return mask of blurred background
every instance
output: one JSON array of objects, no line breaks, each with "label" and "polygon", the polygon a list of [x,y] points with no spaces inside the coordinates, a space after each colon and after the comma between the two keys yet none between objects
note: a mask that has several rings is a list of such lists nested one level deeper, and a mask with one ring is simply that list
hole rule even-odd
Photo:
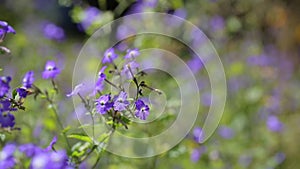
[{"label": "blurred background", "polygon": [[[212,42],[216,49],[224,66],[227,81],[228,93],[224,114],[218,129],[208,141],[200,145],[193,140],[193,131],[178,145],[170,151],[156,157],[144,159],[132,159],[116,156],[107,152],[101,160],[100,166],[104,168],[131,168],[161,168],[184,169],[194,168],[237,169],[249,168],[256,169],[297,169],[300,165],[300,124],[299,104],[300,96],[300,80],[299,76],[300,50],[300,1],[293,0],[151,0],[19,0],[19,1],[1,0],[0,11],[0,20],[7,21],[16,31],[17,35],[7,35],[3,44],[11,50],[11,54],[1,55],[0,67],[3,68],[0,75],[11,75],[14,79],[12,86],[17,87],[20,83],[24,74],[29,70],[34,70],[39,77],[47,60],[55,60],[63,70],[62,75],[58,77],[58,84],[63,92],[59,97],[59,109],[65,119],[65,124],[73,125],[77,124],[71,99],[66,99],[64,95],[71,91],[73,68],[77,57],[86,40],[100,27],[116,19],[129,14],[154,11],[172,14],[187,20],[200,28]],[[45,147],[54,134],[58,132],[50,114],[39,106],[47,104],[42,101],[32,102],[27,101],[27,112],[19,112],[16,116],[16,124],[23,130],[9,134],[1,144],[8,142],[26,143],[32,142]],[[210,105],[210,86],[207,73],[199,60],[194,60],[193,56],[187,52],[186,47],[179,42],[164,38],[152,36],[143,36],[139,38],[132,37],[127,41],[139,48],[156,47],[168,50],[180,55],[200,78],[199,87],[202,100],[199,112],[206,112]],[[121,39],[123,32],[134,32],[134,24],[132,29],[128,28],[117,31],[115,38]],[[52,85],[36,77],[36,85],[46,87]],[[172,81],[167,75],[160,75],[167,80]],[[204,120],[203,116],[199,116],[199,122]],[[156,131],[160,131],[162,126],[157,126]],[[157,46],[158,41],[167,43],[161,43]],[[63,148],[63,144],[58,145]]]}]

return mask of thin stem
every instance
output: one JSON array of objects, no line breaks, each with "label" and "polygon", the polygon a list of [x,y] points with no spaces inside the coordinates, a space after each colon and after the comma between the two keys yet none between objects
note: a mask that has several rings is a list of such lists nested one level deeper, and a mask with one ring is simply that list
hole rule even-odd
[{"label": "thin stem", "polygon": [[[104,148],[100,150],[102,151],[99,153],[98,153],[96,161],[92,167],[92,169],[95,169],[97,166],[100,160],[101,160],[102,154],[104,152]],[[107,138],[109,142],[109,138],[110,139],[112,134],[113,134],[115,130],[114,129],[110,131],[109,135],[105,138],[103,140],[104,142]]]},{"label": "thin stem", "polygon": [[119,87],[108,80],[106,78],[105,81],[106,82],[117,89],[121,90],[122,92],[123,89]]},{"label": "thin stem", "polygon": [[1,44],[4,40],[6,35],[6,31],[1,37],[0,40],[0,42]]},{"label": "thin stem", "polygon": [[78,93],[77,94],[80,98],[86,109],[90,113],[92,121],[92,130],[93,140],[95,137],[95,133],[94,135],[95,131],[94,118],[92,111],[90,110],[90,106],[87,102],[81,95],[82,94]]},{"label": "thin stem", "polygon": [[139,89],[140,85],[139,86],[138,81],[134,75],[130,66],[128,64],[127,67],[133,79],[134,84],[135,83],[137,89],[136,93],[137,91],[135,101],[138,99],[139,92],[140,88]]},{"label": "thin stem", "polygon": [[[64,129],[63,124],[60,119],[58,115],[58,113],[53,103],[53,100],[51,100],[48,94],[48,92],[46,92],[46,99],[50,105],[51,109],[54,113],[57,121],[62,131]],[[71,149],[71,146],[68,139],[67,138],[66,134],[63,132],[63,135],[67,144],[69,149]]]},{"label": "thin stem", "polygon": [[95,169],[96,168],[98,164],[101,159],[102,155],[101,157],[102,152],[100,153],[99,154],[96,161],[92,167],[92,169]]},{"label": "thin stem", "polygon": [[149,86],[144,83],[141,83],[140,86],[144,87],[152,91],[154,91],[158,93],[160,96],[162,93],[159,89],[153,88]]},{"label": "thin stem", "polygon": [[127,108],[128,112],[129,111],[133,118],[135,118],[136,117],[130,108]]},{"label": "thin stem", "polygon": [[[96,149],[99,145],[94,144],[92,148],[83,159],[80,160],[80,163],[87,159]],[[109,135],[108,135],[101,140],[100,143],[101,143],[107,140],[107,139],[109,140],[114,131],[114,129],[113,129],[109,131]],[[101,153],[99,153],[95,164],[92,166],[96,166],[100,159],[99,159],[101,156],[100,157]],[[103,152],[103,150],[100,151]]]},{"label": "thin stem", "polygon": [[51,82],[54,89],[56,93],[57,95],[58,93],[58,89],[56,84],[54,80],[55,79],[51,79]]}]

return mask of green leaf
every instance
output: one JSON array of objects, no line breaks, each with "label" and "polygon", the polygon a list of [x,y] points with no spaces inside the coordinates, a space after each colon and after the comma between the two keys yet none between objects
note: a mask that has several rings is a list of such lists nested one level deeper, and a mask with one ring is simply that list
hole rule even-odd
[{"label": "green leaf", "polygon": [[12,98],[15,99],[16,99],[17,94],[18,94],[15,88],[12,92]]},{"label": "green leaf", "polygon": [[105,142],[109,136],[111,134],[107,133],[104,133],[100,135],[97,140],[100,142]]},{"label": "green leaf", "polygon": [[73,134],[69,135],[66,137],[71,138],[83,141],[87,142],[92,143],[92,139],[88,136],[79,134]]},{"label": "green leaf", "polygon": [[84,151],[78,152],[80,151],[76,151],[72,152],[72,155],[70,156],[75,157],[80,157],[84,155],[86,153]]},{"label": "green leaf", "polygon": [[69,126],[65,127],[62,131],[62,133],[67,133],[71,128],[72,127]]}]

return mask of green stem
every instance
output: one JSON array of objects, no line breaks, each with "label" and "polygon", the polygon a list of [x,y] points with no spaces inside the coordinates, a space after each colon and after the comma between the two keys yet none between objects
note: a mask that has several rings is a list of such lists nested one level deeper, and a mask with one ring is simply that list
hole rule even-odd
[{"label": "green stem", "polygon": [[76,94],[79,96],[86,109],[90,113],[92,121],[92,130],[93,140],[95,137],[95,127],[94,116],[91,110],[90,106],[87,102],[81,95],[80,93]]},{"label": "green stem", "polygon": [[[46,99],[50,105],[52,111],[54,112],[55,116],[56,119],[62,131],[64,129],[63,124],[60,119],[58,115],[58,113],[53,103],[53,100],[51,100],[47,92],[46,93]],[[71,149],[71,146],[68,139],[67,138],[66,133],[62,132],[64,133],[62,133],[64,137],[69,149]]]}]

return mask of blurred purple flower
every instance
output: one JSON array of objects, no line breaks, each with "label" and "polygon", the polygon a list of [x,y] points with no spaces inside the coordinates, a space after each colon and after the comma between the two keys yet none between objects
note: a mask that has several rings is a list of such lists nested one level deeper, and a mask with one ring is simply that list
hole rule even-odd
[{"label": "blurred purple flower", "polygon": [[153,9],[157,7],[158,3],[158,0],[137,0],[136,2],[131,5],[129,9],[126,13],[126,15],[134,14],[135,13],[139,13],[148,12],[152,10],[153,12]]},{"label": "blurred purple flower", "polygon": [[127,93],[122,91],[121,91],[119,95],[114,99],[114,110],[121,111],[127,110],[126,109],[126,107],[130,104],[128,100],[127,102]]},{"label": "blurred purple flower", "polygon": [[152,8],[155,8],[157,6],[158,2],[158,0],[138,0],[138,2],[141,2],[144,6]]},{"label": "blurred purple flower", "polygon": [[0,76],[0,98],[3,98],[8,92],[10,88],[9,84],[11,80],[11,77],[7,76]]},{"label": "blurred purple flower", "polygon": [[67,97],[71,97],[78,94],[82,88],[83,86],[84,88],[84,84],[82,83],[77,85],[76,85],[72,91],[72,92],[66,95]]},{"label": "blurred purple flower", "polygon": [[0,168],[3,169],[9,169],[14,168],[14,167],[16,163],[16,159],[14,158],[14,154],[16,150],[16,145],[11,143],[9,143],[5,145],[0,152]]},{"label": "blurred purple flower", "polygon": [[98,113],[102,114],[106,114],[109,109],[112,108],[113,105],[114,104],[110,102],[111,98],[111,97],[108,93],[107,95],[103,95],[99,97],[96,101],[96,109]]},{"label": "blurred purple flower", "polygon": [[127,24],[123,24],[121,25],[117,28],[116,37],[119,40],[124,40],[124,39],[129,37],[135,34],[136,32],[135,27],[134,29],[133,25]]},{"label": "blurred purple flower", "polygon": [[27,144],[24,144],[19,146],[19,151],[25,154],[26,156],[31,158],[32,157],[36,154],[37,154],[43,151],[41,148],[31,143]]},{"label": "blurred purple flower", "polygon": [[113,48],[110,48],[106,50],[104,54],[104,56],[102,62],[103,64],[108,63],[112,63],[114,59],[115,60],[118,56],[115,52]]},{"label": "blurred purple flower", "polygon": [[283,129],[283,124],[275,115],[272,115],[268,116],[267,120],[266,124],[267,122],[267,126],[270,131],[277,132],[281,132]]},{"label": "blurred purple flower", "polygon": [[126,59],[133,59],[137,57],[139,54],[140,56],[140,53],[138,49],[129,49],[128,48],[127,53],[124,57]]},{"label": "blurred purple flower", "polygon": [[42,74],[42,77],[45,79],[51,79],[49,78],[54,79],[60,72],[60,70],[56,67],[56,63],[53,61],[47,61],[46,66],[45,64],[45,68]]},{"label": "blurred purple flower", "polygon": [[14,115],[10,114],[11,113],[6,113],[0,112],[0,124],[2,128],[12,127],[10,128],[14,127],[15,123],[15,119]]},{"label": "blurred purple flower", "polygon": [[219,127],[218,131],[219,135],[225,139],[229,139],[233,138],[235,134],[234,130],[226,126],[223,126]]},{"label": "blurred purple flower", "polygon": [[180,18],[185,19],[187,15],[187,13],[185,9],[181,8],[178,8],[180,9],[176,9],[173,14],[174,15],[180,17]]},{"label": "blurred purple flower", "polygon": [[210,23],[209,23],[212,30],[213,31],[215,32],[220,30],[224,29],[225,23],[224,19],[220,16],[215,16],[211,18]]},{"label": "blurred purple flower", "polygon": [[128,79],[129,79],[133,78],[133,74],[134,76],[138,71],[139,65],[138,63],[134,61],[131,61],[127,63],[124,65],[122,72],[121,70],[121,75],[126,75]]},{"label": "blurred purple flower", "polygon": [[81,25],[85,31],[86,30],[93,24],[93,23],[102,12],[97,8],[95,7],[90,7],[86,9],[85,10],[83,13],[83,17],[84,15],[82,22],[81,20]]},{"label": "blurred purple flower", "polygon": [[10,111],[14,111],[18,110],[15,108],[11,108],[11,101],[10,103],[9,99],[4,99],[0,101],[0,106],[1,104],[0,109],[0,113],[3,112]]},{"label": "blurred purple flower", "polygon": [[0,101],[0,106],[1,104],[0,109],[0,114],[2,112],[11,111],[15,111],[18,109],[16,108],[11,108],[11,104],[9,100],[10,99],[4,99]]},{"label": "blurred purple flower", "polygon": [[204,66],[200,58],[196,57],[193,57],[192,59],[187,62],[187,64],[193,73],[196,73],[200,71]]},{"label": "blurred purple flower", "polygon": [[201,146],[200,148],[193,149],[192,154],[191,152],[191,157],[190,157],[192,162],[197,163],[199,160],[202,154],[206,152],[206,147],[205,146]]},{"label": "blurred purple flower", "polygon": [[67,162],[68,158],[66,153],[64,150],[60,150],[56,152],[41,152],[35,155],[32,159],[30,166],[30,168],[35,169],[58,169],[67,168],[68,166]]},{"label": "blurred purple flower", "polygon": [[138,99],[135,103],[136,107],[135,115],[142,120],[146,120],[149,115],[149,110],[150,110],[148,105],[145,104],[142,100]]},{"label": "blurred purple flower", "polygon": [[5,34],[10,33],[16,34],[15,30],[9,25],[8,24],[8,23],[4,21],[0,21],[0,39],[2,39]]},{"label": "blurred purple flower", "polygon": [[260,54],[262,55],[249,56],[247,60],[247,63],[251,66],[267,66],[271,65],[275,63],[275,59],[265,54]]},{"label": "blurred purple flower", "polygon": [[205,106],[210,106],[212,101],[211,99],[212,99],[211,93],[207,92],[206,92],[202,95],[201,100],[202,98],[202,104]]},{"label": "blurred purple flower", "polygon": [[286,157],[285,153],[281,152],[277,152],[279,153],[276,153],[275,157],[274,157],[276,162],[279,164],[281,164],[286,158]]},{"label": "blurred purple flower", "polygon": [[27,88],[27,89],[32,87],[32,85],[34,81],[34,72],[32,71],[28,71],[25,75],[23,79],[23,87]]},{"label": "blurred purple flower", "polygon": [[195,140],[198,144],[202,139],[203,141],[203,133],[201,132],[203,132],[202,128],[198,127],[195,127],[193,131],[193,136],[194,142]]},{"label": "blurred purple flower", "polygon": [[205,34],[198,29],[194,28],[193,28],[190,33],[190,38],[192,41],[192,43],[193,47],[197,48],[207,43],[208,41],[208,40]]},{"label": "blurred purple flower", "polygon": [[65,34],[64,30],[60,27],[52,23],[47,23],[44,27],[43,32],[45,37],[49,39],[54,40],[60,41],[64,39],[65,38]]}]

